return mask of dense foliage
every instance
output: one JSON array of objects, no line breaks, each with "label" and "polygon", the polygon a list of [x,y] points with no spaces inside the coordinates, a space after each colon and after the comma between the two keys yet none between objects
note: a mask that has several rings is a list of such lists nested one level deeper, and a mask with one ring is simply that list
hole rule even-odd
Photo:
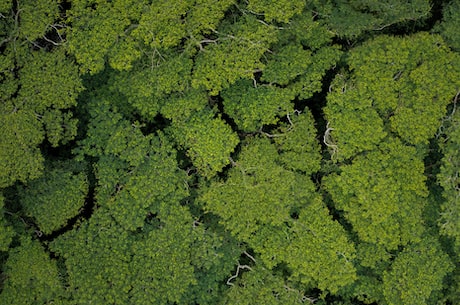
[{"label": "dense foliage", "polygon": [[460,34],[460,2],[456,0],[435,1],[363,0],[344,1],[294,0],[156,0],[0,0],[0,304],[181,304],[302,304],[447,305],[460,304]]}]

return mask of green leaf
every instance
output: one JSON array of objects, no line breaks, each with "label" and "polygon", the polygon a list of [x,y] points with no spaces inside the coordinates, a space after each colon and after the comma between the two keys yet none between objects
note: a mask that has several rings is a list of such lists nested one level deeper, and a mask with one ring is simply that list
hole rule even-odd
[{"label": "green leaf", "polygon": [[228,89],[222,92],[224,109],[227,114],[234,119],[240,130],[248,132],[252,132],[260,130],[265,125],[276,124],[280,117],[293,112],[293,103],[290,101],[294,99],[294,95],[289,89],[282,89],[274,86],[264,85],[255,87],[250,80],[242,80],[237,82]]},{"label": "green leaf", "polygon": [[448,256],[442,251],[438,242],[432,238],[426,238],[420,243],[411,245],[403,250],[398,256],[393,263],[390,271],[384,273],[383,278],[383,290],[386,301],[390,304],[401,305],[410,303],[416,305],[427,304],[429,298],[432,292],[443,288],[443,279],[454,267]]},{"label": "green leaf", "polygon": [[25,186],[19,189],[19,195],[21,204],[27,215],[35,219],[41,232],[48,234],[66,225],[68,220],[77,215],[84,204],[88,191],[89,186],[85,173],[81,172],[73,172],[72,167],[77,166],[70,163],[65,164],[54,164],[47,167],[44,176],[38,179],[32,181]]},{"label": "green leaf", "polygon": [[23,236],[20,241],[21,245],[9,251],[9,256],[5,266],[5,274],[7,279],[4,284],[3,289],[0,295],[0,299],[6,304],[48,304],[60,301],[65,295],[64,285],[60,282],[58,269],[55,260],[51,260],[39,242]]}]

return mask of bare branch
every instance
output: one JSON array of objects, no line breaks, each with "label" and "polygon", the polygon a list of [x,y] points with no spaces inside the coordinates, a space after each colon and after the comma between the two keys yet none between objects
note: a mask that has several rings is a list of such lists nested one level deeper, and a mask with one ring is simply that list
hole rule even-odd
[{"label": "bare branch", "polygon": [[249,270],[253,270],[252,269],[250,266],[246,265],[240,265],[240,263],[237,267],[236,273],[229,278],[228,279],[226,283],[226,284],[230,286],[234,286],[234,284],[230,282],[239,276],[240,269],[241,270],[245,269]]},{"label": "bare branch", "polygon": [[338,151],[338,146],[332,141],[331,137],[330,132],[334,130],[333,128],[329,127],[330,122],[327,122],[326,130],[323,137],[323,141],[326,146],[332,150],[331,158],[332,160],[337,153]]},{"label": "bare branch", "polygon": [[256,263],[256,262],[255,258],[246,251],[242,252],[255,263]]},{"label": "bare branch", "polygon": [[46,37],[46,35],[44,35],[43,38],[44,40],[56,46],[59,46],[63,44],[65,42],[58,43]]},{"label": "bare branch", "polygon": [[304,295],[298,290],[292,288],[286,285],[284,285],[284,287],[286,290],[286,291],[298,293],[299,295],[303,295],[302,296],[300,299],[301,302],[303,303],[307,301],[311,303],[312,304],[318,300],[315,298],[311,298]]}]

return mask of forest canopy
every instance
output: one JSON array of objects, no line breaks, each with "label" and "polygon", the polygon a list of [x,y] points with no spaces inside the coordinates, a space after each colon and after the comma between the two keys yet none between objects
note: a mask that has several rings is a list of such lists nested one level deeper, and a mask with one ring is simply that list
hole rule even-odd
[{"label": "forest canopy", "polygon": [[359,0],[347,1],[291,0],[155,0],[1,0],[0,11],[0,304],[133,304],[186,305],[240,304],[397,305],[460,305],[460,2],[456,0]]}]

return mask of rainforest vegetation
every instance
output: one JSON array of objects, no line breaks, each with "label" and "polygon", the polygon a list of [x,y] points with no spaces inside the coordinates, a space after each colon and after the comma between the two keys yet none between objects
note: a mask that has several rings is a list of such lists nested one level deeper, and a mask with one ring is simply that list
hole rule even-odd
[{"label": "rainforest vegetation", "polygon": [[216,304],[445,305],[460,304],[460,29],[460,0],[175,0],[0,0],[0,305],[57,304],[212,305]]}]

